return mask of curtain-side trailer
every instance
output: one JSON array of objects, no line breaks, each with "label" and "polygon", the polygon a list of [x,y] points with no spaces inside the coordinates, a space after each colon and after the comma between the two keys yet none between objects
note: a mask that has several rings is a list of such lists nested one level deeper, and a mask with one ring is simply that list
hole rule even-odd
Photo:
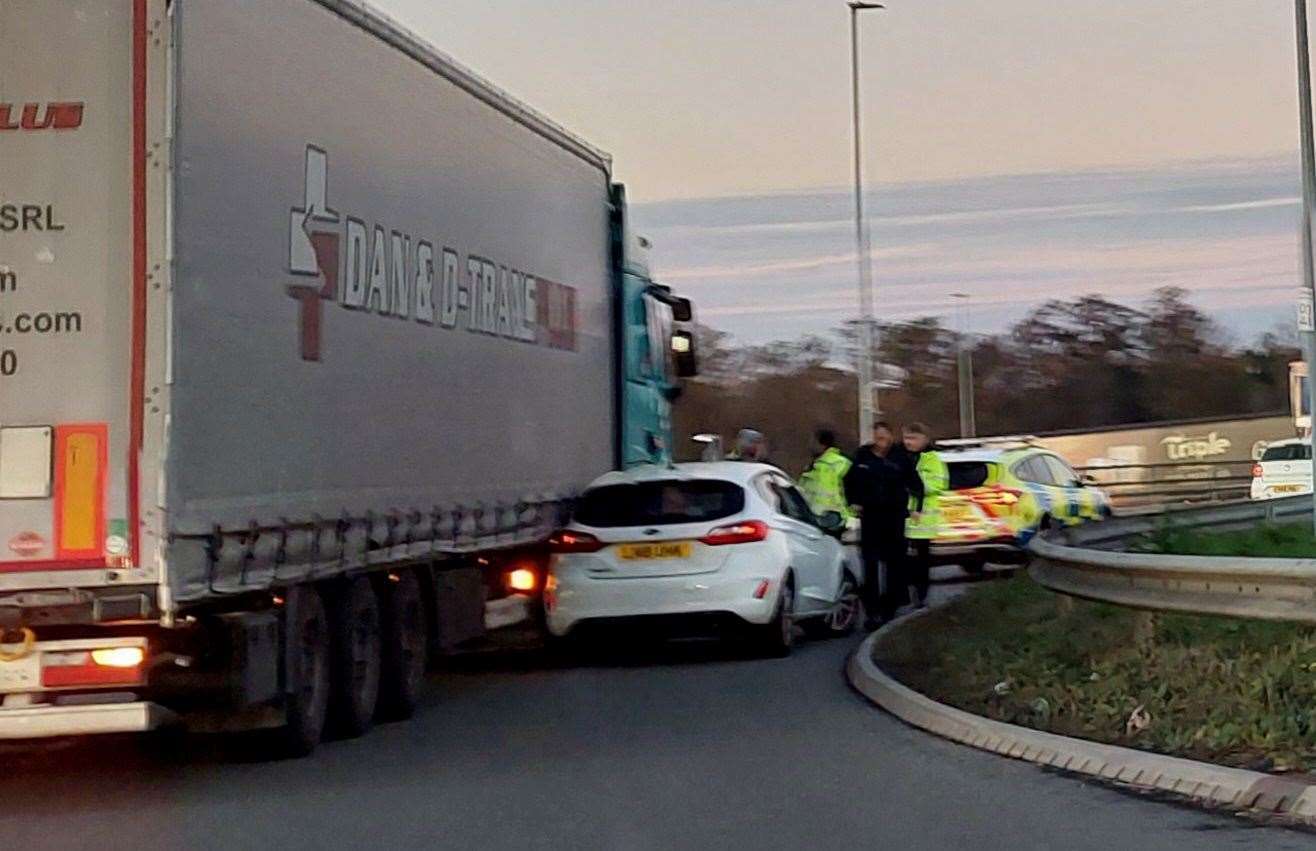
[{"label": "curtain-side trailer", "polygon": [[596,475],[625,464],[665,462],[670,455],[670,402],[689,369],[689,303],[652,282],[628,232],[624,191],[612,182],[608,157],[460,66],[367,6],[351,0],[48,0],[0,5],[0,722],[0,738],[143,730],[179,719],[201,729],[273,727],[292,753],[311,750],[327,725],[359,735],[378,717],[410,714],[428,657],[534,613],[548,539],[577,492]]}]

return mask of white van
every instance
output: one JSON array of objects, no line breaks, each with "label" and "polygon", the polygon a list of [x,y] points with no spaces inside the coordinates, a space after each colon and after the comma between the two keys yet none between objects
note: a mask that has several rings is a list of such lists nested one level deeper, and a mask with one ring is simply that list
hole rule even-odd
[{"label": "white van", "polygon": [[1310,439],[1293,438],[1269,444],[1258,462],[1254,465],[1251,489],[1251,499],[1262,500],[1311,493],[1313,488],[1312,444]]}]

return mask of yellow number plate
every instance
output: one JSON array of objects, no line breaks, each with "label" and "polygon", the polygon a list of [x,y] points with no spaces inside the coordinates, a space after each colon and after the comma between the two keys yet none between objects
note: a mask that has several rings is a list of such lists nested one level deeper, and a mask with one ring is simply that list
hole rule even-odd
[{"label": "yellow number plate", "polygon": [[1291,485],[1280,485],[1272,488],[1273,492],[1278,493],[1295,493],[1302,489],[1300,485],[1293,484]]},{"label": "yellow number plate", "polygon": [[663,542],[660,543],[622,545],[618,549],[618,557],[624,561],[656,560],[667,559],[681,559],[688,558],[692,552],[692,542]]}]

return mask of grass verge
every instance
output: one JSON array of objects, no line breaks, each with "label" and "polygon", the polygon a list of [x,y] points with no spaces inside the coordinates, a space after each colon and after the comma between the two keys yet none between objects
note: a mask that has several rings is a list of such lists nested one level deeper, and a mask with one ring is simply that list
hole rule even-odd
[{"label": "grass verge", "polygon": [[1309,525],[1263,525],[1246,531],[1218,533],[1177,529],[1172,526],[1159,530],[1151,536],[1143,550],[1149,552],[1175,553],[1184,555],[1307,558],[1316,557],[1316,536]]},{"label": "grass verge", "polygon": [[1061,598],[1021,575],[1009,581],[984,584],[886,637],[875,650],[877,663],[901,682],[939,701],[987,717],[1065,735],[1257,770],[1316,771],[1316,628],[1215,617],[1163,614],[1152,617],[1152,630],[1146,629],[1148,615],[1115,606],[1078,601],[1062,606]]}]

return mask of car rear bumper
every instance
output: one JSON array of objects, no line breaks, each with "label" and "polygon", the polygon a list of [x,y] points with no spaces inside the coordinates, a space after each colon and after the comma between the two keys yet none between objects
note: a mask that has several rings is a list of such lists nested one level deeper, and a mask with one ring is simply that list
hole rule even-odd
[{"label": "car rear bumper", "polygon": [[70,706],[38,705],[16,708],[0,709],[0,740],[47,738],[61,736],[140,732],[153,730],[174,720],[174,714],[155,703],[139,702]]},{"label": "car rear bumper", "polygon": [[1026,552],[1014,538],[970,542],[966,541],[932,542],[929,552],[934,563],[942,564],[953,563],[970,558],[1009,564],[1023,562],[1026,557]]},{"label": "car rear bumper", "polygon": [[[750,624],[766,624],[772,619],[780,594],[780,577],[719,573],[684,576],[636,579],[598,579],[586,576],[557,576],[557,586],[546,601],[546,625],[552,636],[564,636],[583,623],[622,622],[663,618],[671,620],[732,618]],[[766,581],[767,587],[760,599],[754,595]]]}]

